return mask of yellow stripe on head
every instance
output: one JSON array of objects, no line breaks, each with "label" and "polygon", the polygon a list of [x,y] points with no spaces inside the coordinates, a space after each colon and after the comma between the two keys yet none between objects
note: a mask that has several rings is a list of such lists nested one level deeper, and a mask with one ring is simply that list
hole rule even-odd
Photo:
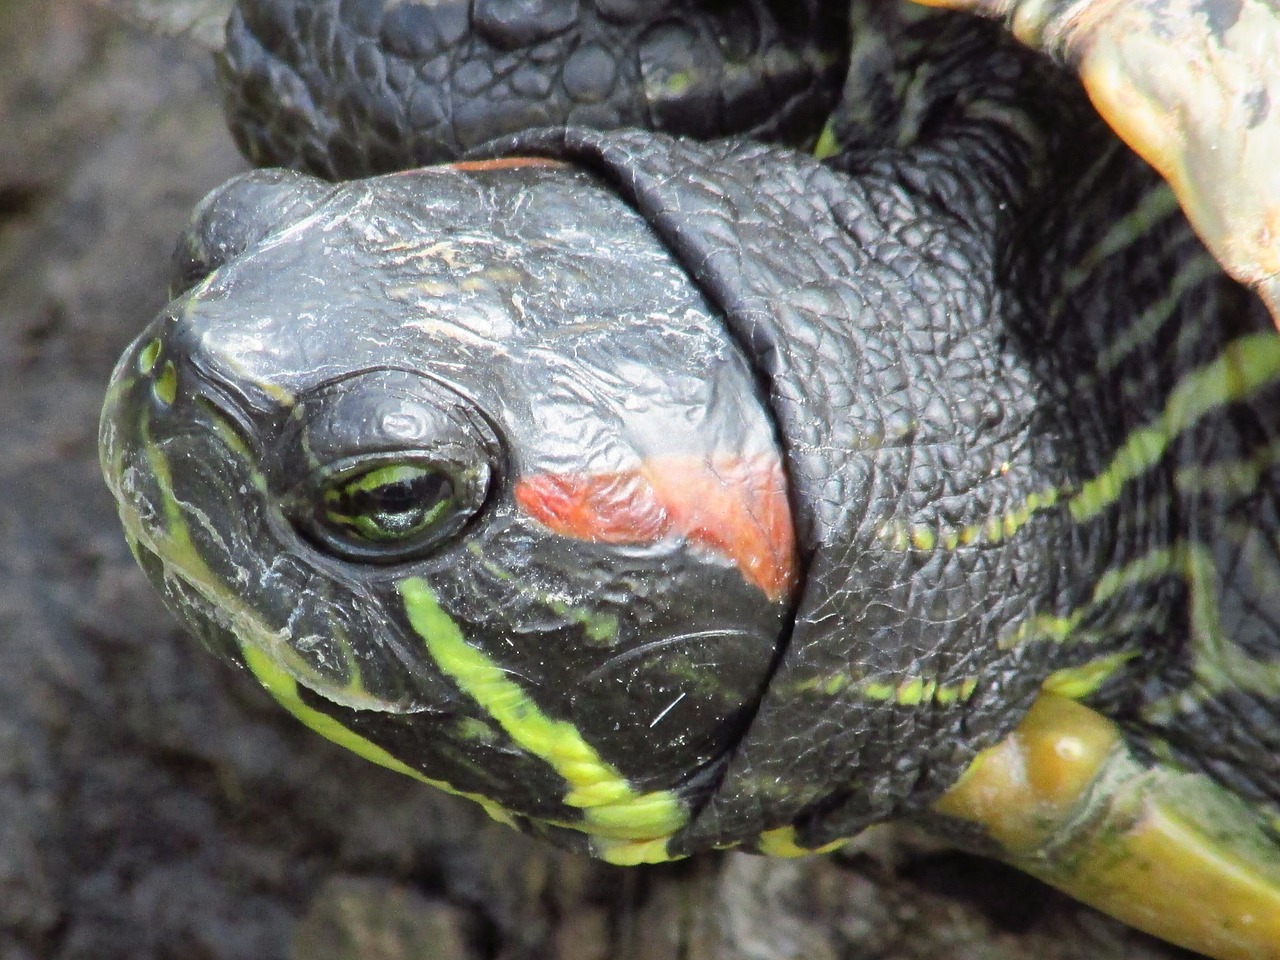
[{"label": "yellow stripe on head", "polygon": [[[548,717],[500,665],[467,643],[456,623],[442,610],[430,586],[420,578],[409,578],[398,585],[411,626],[422,638],[435,662],[468,696],[489,713],[515,744],[549,764],[569,785],[562,802],[583,811],[582,831],[596,838],[595,851],[601,858],[617,863],[642,861],[632,858],[642,855],[647,863],[659,853],[653,842],[667,837],[686,823],[689,815],[672,791],[637,792],[620,772],[602,758],[572,723]],[[646,846],[633,848],[635,841]]]}]

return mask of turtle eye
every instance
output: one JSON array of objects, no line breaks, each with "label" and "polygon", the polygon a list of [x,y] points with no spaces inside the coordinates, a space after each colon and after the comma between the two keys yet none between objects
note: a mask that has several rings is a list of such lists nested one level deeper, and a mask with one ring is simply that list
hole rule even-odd
[{"label": "turtle eye", "polygon": [[481,512],[492,489],[500,485],[505,463],[502,444],[475,401],[426,376],[396,369],[367,370],[324,384],[301,396],[272,445],[276,458],[267,471],[278,508],[296,532],[320,550],[346,560],[378,564],[398,563],[423,558],[447,545]]},{"label": "turtle eye", "polygon": [[488,483],[488,471],[483,466],[462,471],[455,465],[397,462],[341,471],[323,481],[300,518],[302,531],[320,546],[349,559],[377,562],[395,562],[430,552],[463,527],[483,503]]}]

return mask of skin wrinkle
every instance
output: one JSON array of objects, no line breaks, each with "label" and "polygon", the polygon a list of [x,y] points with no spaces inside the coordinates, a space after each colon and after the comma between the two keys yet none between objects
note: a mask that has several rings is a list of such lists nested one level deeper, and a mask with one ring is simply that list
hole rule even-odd
[{"label": "skin wrinkle", "polygon": [[584,677],[584,683],[608,675],[615,668],[635,660],[643,659],[653,652],[683,645],[708,637],[724,637],[726,633],[746,637],[750,635],[745,631],[733,631],[708,630],[669,637],[641,644],[626,652],[613,657]]}]

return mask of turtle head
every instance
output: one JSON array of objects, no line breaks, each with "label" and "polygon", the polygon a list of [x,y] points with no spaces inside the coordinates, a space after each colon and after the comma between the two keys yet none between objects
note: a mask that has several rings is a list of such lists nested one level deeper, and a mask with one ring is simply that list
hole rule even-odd
[{"label": "turtle head", "polygon": [[180,620],[216,652],[241,663],[307,725],[375,761],[480,800],[495,816],[618,861],[656,858],[712,788],[721,762],[743,731],[767,682],[793,601],[796,561],[782,460],[753,375],[702,296],[633,212],[589,175],[565,165],[537,162],[446,167],[336,187],[299,175],[257,171],[223,187],[203,204],[179,249],[175,299],[125,353],[112,379],[100,429],[103,466],[137,559]]}]

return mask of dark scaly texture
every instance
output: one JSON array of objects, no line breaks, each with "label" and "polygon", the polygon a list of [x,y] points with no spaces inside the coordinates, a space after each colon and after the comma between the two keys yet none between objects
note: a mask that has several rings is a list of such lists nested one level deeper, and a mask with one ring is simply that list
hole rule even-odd
[{"label": "dark scaly texture", "polygon": [[752,0],[746,3],[604,0],[449,0],[439,3],[374,0],[249,0],[238,5],[230,21],[220,70],[233,131],[244,152],[258,164],[291,166],[331,178],[361,176],[452,159],[487,140],[526,128],[566,123],[605,128],[644,127],[706,137],[740,134],[796,142],[815,139],[834,100],[847,51],[845,10],[820,0]]},{"label": "dark scaly texture", "polygon": [[[1119,483],[1114,499],[1093,511],[1086,502],[1134,434],[1158,422],[1188,373],[1213,364],[1235,338],[1269,334],[1259,302],[1216,272],[1154,175],[1119,147],[1079,101],[1052,90],[1058,80],[981,30],[910,28],[894,71],[910,70],[932,111],[900,112],[898,127],[850,127],[848,148],[831,162],[852,180],[797,154],[737,143],[703,146],[644,135],[577,131],[519,137],[503,150],[542,150],[607,172],[712,295],[768,384],[790,463],[808,575],[793,634],[751,730],[736,752],[720,789],[684,839],[691,848],[753,822],[800,822],[805,844],[817,845],[893,815],[919,816],[980,749],[1009,733],[1049,673],[1114,655],[1126,658],[1092,700],[1130,728],[1140,749],[1209,773],[1245,797],[1273,808],[1280,802],[1273,741],[1277,563],[1274,405],[1280,397],[1273,378],[1172,434],[1166,455]],[[890,544],[887,531],[979,530],[1017,515],[1051,490],[1061,501],[1031,511],[1012,534],[980,535],[972,545]],[[1177,490],[1180,468],[1227,471],[1251,457],[1258,475],[1237,490]],[[917,681],[935,684],[934,702],[886,704],[884,691]],[[1263,668],[1243,689],[1212,690],[1214,670],[1244,671]],[[1157,569],[1103,596],[1098,585],[1148,561]],[[1231,622],[1215,633],[1204,625],[1208,605]],[[1191,275],[1186,295],[1168,298],[1181,270]],[[1211,558],[1202,572],[1186,568],[1196,549]],[[1252,641],[1253,653],[1236,663],[1233,644]],[[1048,623],[1080,614],[1062,637]],[[1115,225],[1126,213],[1136,220],[1128,235]]]},{"label": "dark scaly texture", "polygon": [[[893,815],[919,815],[983,746],[1000,739],[1056,670],[1092,667],[1096,683],[1074,678],[1079,695],[1118,719],[1151,756],[1207,771],[1245,797],[1274,806],[1280,793],[1267,717],[1276,717],[1275,382],[1239,376],[1267,327],[1255,301],[1221,280],[1157,179],[1111,140],[1063,79],[987,27],[872,5],[854,8],[845,96],[820,143],[830,164],[740,141],[701,146],[642,133],[536,134],[503,145],[506,152],[533,148],[594,167],[610,177],[722,309],[768,389],[787,450],[806,562],[806,593],[786,652],[745,740],[725,766],[715,797],[675,846],[676,851],[745,837],[761,826],[798,822],[807,845],[854,832],[868,821]],[[250,80],[231,99],[284,91],[291,124],[266,124],[281,137],[279,158],[332,173],[366,153],[397,165],[420,138],[393,110],[374,140],[344,134],[342,116],[360,111],[325,91],[323,71],[236,56],[235,42],[305,49],[285,34],[298,26],[286,11],[274,28],[232,43],[227,77],[242,63]],[[345,19],[297,30],[343,46],[334,23],[386,25],[380,5],[340,7]],[[483,3],[472,16],[480,38],[514,44],[514,20],[494,20]],[[548,7],[527,8],[556,37],[596,22],[589,13],[571,24]],[[554,89],[574,40],[542,64],[546,91]],[[548,119],[614,124],[615,117],[575,117],[544,96]],[[376,44],[362,48],[374,73],[398,69]],[[432,103],[448,110],[454,74],[441,72]],[[476,130],[476,140],[522,123],[516,112]],[[681,132],[680,116],[657,111],[639,121]],[[1199,413],[1191,383],[1201,383],[1200,396],[1221,395]],[[600,8],[603,23],[622,24],[616,10]],[[337,162],[312,153],[331,141]]]}]

